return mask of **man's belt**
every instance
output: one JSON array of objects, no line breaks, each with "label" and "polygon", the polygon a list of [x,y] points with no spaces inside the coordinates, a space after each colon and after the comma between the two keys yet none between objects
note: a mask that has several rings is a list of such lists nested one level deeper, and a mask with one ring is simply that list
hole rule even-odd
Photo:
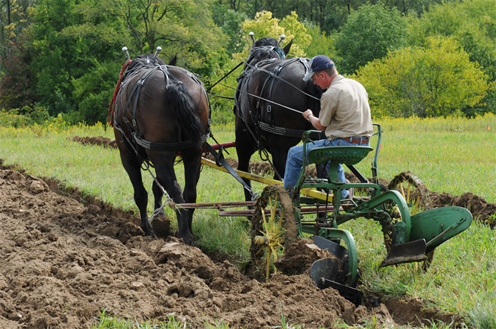
[{"label": "man's belt", "polygon": [[369,138],[367,137],[348,137],[346,138],[340,138],[343,140],[356,144],[361,145],[370,143],[369,142]]}]

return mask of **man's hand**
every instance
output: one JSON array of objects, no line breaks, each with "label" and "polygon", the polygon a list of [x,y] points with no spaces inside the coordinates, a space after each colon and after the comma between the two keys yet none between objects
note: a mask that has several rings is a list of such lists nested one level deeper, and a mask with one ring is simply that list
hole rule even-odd
[{"label": "man's hand", "polygon": [[303,117],[312,124],[312,126],[318,130],[323,131],[325,131],[326,127],[321,125],[319,118],[313,115],[313,114],[312,110],[308,109],[306,111],[302,113]]},{"label": "man's hand", "polygon": [[313,114],[312,110],[308,109],[304,112],[302,113],[304,114],[302,114],[305,119],[306,120],[310,122],[311,122],[310,120],[310,116],[313,115]]}]

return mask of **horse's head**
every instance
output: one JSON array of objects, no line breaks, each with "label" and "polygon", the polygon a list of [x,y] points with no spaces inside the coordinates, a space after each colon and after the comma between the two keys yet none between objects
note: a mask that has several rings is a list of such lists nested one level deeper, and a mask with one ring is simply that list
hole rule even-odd
[{"label": "horse's head", "polygon": [[254,43],[250,51],[250,54],[247,63],[251,65],[255,64],[263,60],[272,59],[272,58],[279,59],[284,59],[290,49],[292,44],[292,40],[283,48],[280,47],[280,43],[283,38],[281,35],[281,39],[279,42],[275,39],[270,37],[265,37],[258,40]]}]

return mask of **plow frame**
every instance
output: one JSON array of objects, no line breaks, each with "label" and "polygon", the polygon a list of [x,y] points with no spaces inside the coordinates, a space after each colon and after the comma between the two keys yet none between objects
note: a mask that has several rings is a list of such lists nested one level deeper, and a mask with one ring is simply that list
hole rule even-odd
[{"label": "plow frame", "polygon": [[[354,166],[365,158],[373,149],[367,146],[325,147],[315,148],[308,152],[308,159],[303,158],[303,169],[295,187],[294,206],[300,236],[314,235],[338,243],[344,242],[348,251],[344,264],[348,264],[348,272],[345,284],[352,286],[356,285],[358,260],[354,240],[350,232],[338,227],[344,223],[361,217],[379,222],[384,234],[384,242],[389,253],[379,267],[388,266],[402,263],[424,261],[428,253],[444,242],[462,232],[470,226],[473,217],[467,209],[458,207],[444,207],[422,212],[413,216],[410,215],[409,206],[401,192],[394,190],[388,190],[379,184],[377,178],[378,170],[377,163],[382,135],[382,130],[380,124],[373,124],[376,128],[377,143],[371,167],[372,175],[372,183],[364,178]],[[328,191],[331,206],[325,201],[324,209],[315,220],[306,220],[299,209],[315,204],[322,204],[321,200],[317,200],[300,195],[303,189],[323,189]],[[304,168],[311,163],[329,163],[329,179],[309,179]],[[337,176],[338,164],[345,164],[359,179],[361,183],[340,182]],[[351,188],[367,191],[366,196],[360,197],[354,196],[350,199],[341,199],[341,191]],[[307,131],[303,136],[303,154],[306,154],[306,145],[312,142],[311,135],[319,131]]]},{"label": "plow frame", "polygon": [[[343,262],[346,274],[344,282],[335,282],[339,287],[340,283],[354,288],[358,278],[358,255],[354,239],[350,232],[338,227],[348,221],[359,218],[373,219],[381,224],[384,235],[384,242],[389,254],[379,267],[394,265],[401,263],[422,261],[426,259],[426,253],[433,250],[442,243],[462,232],[469,227],[472,221],[472,215],[467,209],[458,207],[447,207],[434,209],[410,216],[409,206],[402,194],[396,190],[389,190],[378,182],[378,156],[382,135],[382,130],[379,124],[374,123],[377,142],[371,166],[372,177],[369,181],[353,166],[361,161],[374,149],[367,146],[326,147],[314,148],[308,154],[308,160],[303,158],[303,167],[292,195],[293,211],[298,236],[303,237],[313,236],[316,244],[318,239],[321,248],[331,244],[344,244],[346,252]],[[219,210],[219,216],[230,216],[253,217],[257,201],[241,201],[239,202],[226,202],[179,204],[184,208],[211,208]],[[202,164],[227,173],[236,173],[240,177],[269,185],[283,186],[281,181],[230,168],[225,168],[215,161],[202,157]],[[310,163],[329,163],[329,178],[311,178],[305,169]],[[340,182],[337,177],[338,164],[346,165],[360,182]],[[367,192],[365,196],[354,196],[349,199],[341,199],[341,190],[352,188]],[[312,142],[311,135],[320,132],[311,130],[305,132],[302,137],[304,151],[306,155],[306,144]],[[235,146],[233,142],[212,146],[218,148]],[[225,210],[231,207],[247,207],[247,210]],[[315,215],[314,220],[304,216]],[[268,215],[273,210],[263,210]],[[321,278],[329,282],[329,278]]]}]

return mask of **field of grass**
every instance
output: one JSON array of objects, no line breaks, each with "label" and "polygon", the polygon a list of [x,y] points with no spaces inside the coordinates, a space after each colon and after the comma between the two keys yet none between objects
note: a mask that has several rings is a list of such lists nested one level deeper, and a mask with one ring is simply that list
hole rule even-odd
[{"label": "field of grass", "polygon": [[[356,240],[362,274],[361,288],[387,296],[398,296],[407,295],[421,299],[445,312],[450,312],[466,316],[469,325],[479,328],[496,328],[496,233],[476,220],[468,230],[437,248],[432,265],[425,274],[414,264],[378,269],[379,264],[385,252],[379,227],[373,222],[361,219],[344,224]],[[458,195],[468,192],[481,196],[491,203],[496,203],[496,154],[493,150],[496,139],[496,116],[489,115],[469,120],[456,118],[410,119],[383,119],[379,121],[384,132],[379,155],[379,177],[389,180],[401,172],[410,171],[417,175],[430,190]],[[113,131],[101,125],[93,126],[66,127],[62,125],[34,126],[24,128],[0,127],[0,157],[6,165],[17,164],[33,175],[56,178],[69,187],[78,187],[84,194],[97,196],[104,201],[124,209],[136,210],[130,182],[120,162],[118,151],[97,146],[85,146],[66,139],[75,136],[101,136],[113,138]],[[216,211],[197,210],[195,214],[194,229],[197,240],[204,250],[226,253],[236,258],[241,264],[249,258],[248,247],[247,222],[238,218],[219,218]],[[244,199],[241,186],[230,176],[205,166],[198,187],[198,202],[229,201],[239,201]],[[211,127],[218,142],[229,142],[234,140],[234,125]],[[371,155],[357,166],[362,173],[370,175]],[[151,188],[151,178],[145,172],[146,186]],[[236,158],[235,150],[229,149],[228,157]],[[178,177],[182,178],[182,167],[177,165]],[[255,190],[260,191],[264,187],[260,184],[255,184]]]}]

